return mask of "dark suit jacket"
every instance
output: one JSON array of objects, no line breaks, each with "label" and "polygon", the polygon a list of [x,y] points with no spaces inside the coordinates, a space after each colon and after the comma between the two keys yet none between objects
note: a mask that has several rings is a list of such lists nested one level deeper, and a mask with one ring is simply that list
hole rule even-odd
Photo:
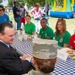
[{"label": "dark suit jacket", "polygon": [[0,42],[0,75],[21,75],[28,72],[31,66],[31,62],[30,64],[29,61],[25,60],[26,61],[20,61],[22,60],[18,57],[16,56],[18,55],[14,54],[14,52],[4,44],[5,43]]}]

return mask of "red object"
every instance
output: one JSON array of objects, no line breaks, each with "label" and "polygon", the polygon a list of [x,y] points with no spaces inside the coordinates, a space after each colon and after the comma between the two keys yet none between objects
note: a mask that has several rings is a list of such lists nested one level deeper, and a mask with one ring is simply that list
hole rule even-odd
[{"label": "red object", "polygon": [[20,18],[20,22],[24,24],[25,24],[25,18]]},{"label": "red object", "polygon": [[72,48],[75,49],[75,34],[73,34],[70,39],[70,46],[74,47]]}]

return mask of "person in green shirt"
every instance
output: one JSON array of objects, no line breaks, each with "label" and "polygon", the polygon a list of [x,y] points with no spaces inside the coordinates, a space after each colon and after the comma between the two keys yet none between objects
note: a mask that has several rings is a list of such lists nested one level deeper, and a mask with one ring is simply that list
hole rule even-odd
[{"label": "person in green shirt", "polygon": [[56,29],[54,39],[58,41],[58,46],[64,47],[68,47],[69,46],[71,34],[66,30],[66,21],[62,18],[63,19],[58,19],[57,23],[56,24],[56,28],[55,26]]},{"label": "person in green shirt", "polygon": [[42,28],[40,29],[39,36],[37,37],[44,39],[53,39],[54,32],[53,31],[50,27],[45,24],[47,24],[47,20],[44,18],[42,18],[40,22]]},{"label": "person in green shirt", "polygon": [[31,18],[28,14],[26,17],[26,22],[28,22],[24,25],[25,33],[26,33],[30,35],[34,35],[35,33],[35,25],[31,22]]}]

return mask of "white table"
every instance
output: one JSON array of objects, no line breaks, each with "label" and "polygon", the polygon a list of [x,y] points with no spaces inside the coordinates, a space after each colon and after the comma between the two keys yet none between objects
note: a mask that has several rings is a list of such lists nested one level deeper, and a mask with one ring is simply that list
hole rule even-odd
[{"label": "white table", "polygon": [[[70,58],[69,58],[65,61],[61,59],[58,59],[58,60],[55,66],[55,70],[53,71],[53,75],[75,75],[75,60],[73,60]],[[12,45],[13,47],[17,49],[17,50],[21,55],[26,54],[31,54],[32,56],[32,49],[33,51],[32,44],[32,40],[27,40],[21,41],[19,40],[17,34],[15,37],[14,43]]]},{"label": "white table", "polygon": [[33,51],[32,44],[32,40],[28,40],[30,39],[21,41],[17,38],[20,36],[16,34],[15,37],[14,41],[12,45],[17,51],[19,53],[22,55],[24,54],[28,54],[32,55],[32,49]]},{"label": "white table", "polygon": [[54,72],[53,70],[53,75],[75,75],[75,60],[70,59],[72,58],[67,58],[67,60],[65,61],[61,59],[58,59],[57,63],[56,64]]}]

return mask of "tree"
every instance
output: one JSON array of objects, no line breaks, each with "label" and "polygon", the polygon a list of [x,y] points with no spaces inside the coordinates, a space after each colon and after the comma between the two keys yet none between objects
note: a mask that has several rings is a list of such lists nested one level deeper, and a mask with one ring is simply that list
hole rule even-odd
[{"label": "tree", "polygon": [[[26,2],[28,5],[28,7],[34,6],[37,2],[40,3],[40,6],[44,6],[45,4],[45,0],[16,0],[18,3],[21,2],[22,2],[24,6]],[[15,0],[8,0],[8,5],[12,7],[13,5],[13,3]],[[50,4],[51,0],[47,0],[47,3]]]},{"label": "tree", "polygon": [[[13,3],[15,0],[10,0],[8,0],[8,5],[11,7],[13,7]],[[19,5],[19,2],[22,2],[24,6],[26,2],[26,0],[16,0],[16,1],[17,1]]]},{"label": "tree", "polygon": [[0,0],[0,4],[2,1],[3,0]]},{"label": "tree", "polygon": [[45,0],[40,0],[42,1],[38,0],[27,0],[28,5],[30,6],[34,6],[37,2],[40,3],[41,6],[44,6],[45,4]]},{"label": "tree", "polygon": [[8,0],[8,6],[12,7],[13,5],[13,0]]}]

